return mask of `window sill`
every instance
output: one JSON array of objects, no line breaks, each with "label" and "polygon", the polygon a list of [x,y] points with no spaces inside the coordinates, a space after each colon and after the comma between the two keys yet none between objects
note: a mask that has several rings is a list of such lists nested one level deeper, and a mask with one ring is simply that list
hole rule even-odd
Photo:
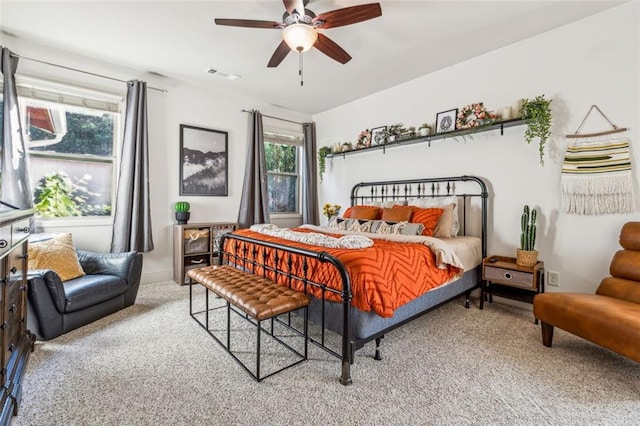
[{"label": "window sill", "polygon": [[280,218],[285,219],[296,218],[300,218],[303,216],[299,213],[270,213],[270,217],[273,218]]},{"label": "window sill", "polygon": [[86,218],[82,217],[80,218],[36,218],[36,226],[39,228],[46,228],[44,229],[57,228],[84,227],[113,226],[113,217],[96,217]]}]

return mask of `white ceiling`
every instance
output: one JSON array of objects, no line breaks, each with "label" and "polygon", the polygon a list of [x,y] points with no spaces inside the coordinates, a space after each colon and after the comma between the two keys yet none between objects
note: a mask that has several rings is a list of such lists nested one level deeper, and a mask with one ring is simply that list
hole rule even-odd
[{"label": "white ceiling", "polygon": [[[266,68],[268,61],[281,40],[281,30],[243,28],[215,26],[213,18],[231,18],[281,21],[285,6],[280,0],[192,1],[44,1],[0,0],[0,29],[18,38],[143,71],[153,72],[201,86],[221,86],[237,88],[270,104],[310,114],[317,113],[396,85],[613,7],[628,0],[582,1],[575,0],[531,1],[518,0],[504,1],[413,1],[381,0],[382,16],[369,21],[322,31],[354,58],[344,66],[314,49],[304,55],[304,87],[300,86],[298,74],[298,54],[291,52],[277,68]],[[368,0],[311,0],[307,7],[317,14],[343,7],[372,2]],[[234,82],[214,78],[204,71],[209,67],[243,76]]]}]

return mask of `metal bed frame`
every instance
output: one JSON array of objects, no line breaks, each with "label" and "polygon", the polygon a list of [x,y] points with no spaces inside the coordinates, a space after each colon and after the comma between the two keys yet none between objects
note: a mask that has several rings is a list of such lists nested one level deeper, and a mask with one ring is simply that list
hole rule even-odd
[{"label": "metal bed frame", "polygon": [[[376,339],[375,359],[380,359],[380,343],[385,334],[400,326],[461,295],[465,295],[465,307],[470,308],[469,296],[472,290],[481,286],[480,266],[468,272],[457,281],[432,290],[399,308],[392,318],[382,318],[371,312],[363,312],[351,306],[352,293],[350,279],[346,269],[339,259],[323,251],[312,251],[264,241],[228,233],[221,237],[219,264],[233,264],[246,271],[263,275],[280,275],[290,288],[294,282],[300,283],[306,292],[313,287],[323,295],[320,299],[312,296],[312,303],[309,307],[309,319],[320,326],[320,337],[308,336],[310,342],[340,359],[342,368],[340,379],[340,384],[347,385],[352,383],[350,368],[354,360],[354,353],[368,342]],[[458,208],[461,213],[461,235],[472,235],[467,232],[472,216],[480,221],[474,231],[481,239],[482,257],[486,257],[487,239],[487,204],[488,194],[486,185],[480,177],[464,176],[356,183],[351,192],[351,205],[363,205],[373,202],[395,201],[402,202],[414,198],[458,197]],[[341,290],[337,290],[315,281],[308,276],[310,262],[330,263],[342,282]],[[340,351],[336,351],[327,345],[325,330],[331,330],[341,335]],[[296,333],[303,333],[294,325],[290,314],[285,314],[285,318],[275,318]],[[339,294],[341,303],[325,300],[326,293]],[[479,200],[480,215],[473,215],[472,200]],[[302,265],[295,267],[292,255],[302,256]],[[262,260],[258,254],[257,245],[262,247]],[[362,329],[358,328],[362,320]]]}]

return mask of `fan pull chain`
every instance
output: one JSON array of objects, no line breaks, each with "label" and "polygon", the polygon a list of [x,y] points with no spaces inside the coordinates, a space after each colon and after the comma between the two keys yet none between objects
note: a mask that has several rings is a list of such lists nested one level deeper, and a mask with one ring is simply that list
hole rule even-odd
[{"label": "fan pull chain", "polygon": [[299,51],[299,71],[300,81],[300,85],[303,86],[303,54],[301,48]]}]

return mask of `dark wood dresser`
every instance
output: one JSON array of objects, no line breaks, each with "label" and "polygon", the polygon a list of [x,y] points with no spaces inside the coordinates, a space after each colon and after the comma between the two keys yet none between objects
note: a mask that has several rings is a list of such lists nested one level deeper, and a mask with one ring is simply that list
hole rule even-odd
[{"label": "dark wood dresser", "polygon": [[0,212],[0,270],[1,278],[0,301],[0,343],[1,360],[0,381],[2,385],[0,399],[0,425],[6,425],[10,424],[12,417],[17,414],[22,394],[21,384],[29,356],[34,349],[35,335],[28,330],[26,322],[27,314],[27,247],[30,230],[30,219],[33,215],[33,210],[18,210],[6,212]]}]

